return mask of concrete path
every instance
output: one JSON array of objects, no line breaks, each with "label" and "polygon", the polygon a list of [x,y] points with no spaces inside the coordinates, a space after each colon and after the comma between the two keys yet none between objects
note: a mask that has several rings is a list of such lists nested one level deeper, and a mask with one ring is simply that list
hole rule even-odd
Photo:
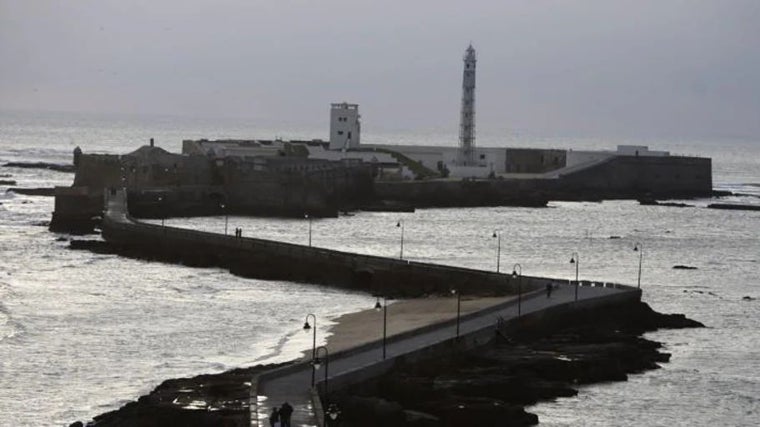
[{"label": "concrete path", "polygon": [[[299,368],[289,370],[277,375],[262,378],[258,384],[257,405],[252,405],[251,425],[255,427],[268,427],[268,416],[273,406],[278,406],[287,400],[294,408],[292,426],[316,426],[317,422],[311,402],[311,367],[307,364],[301,364]],[[388,358],[398,356],[448,340],[455,336],[456,328],[449,321],[432,328],[426,328],[418,334],[408,334],[397,340],[389,339],[386,349]],[[340,374],[376,364],[382,361],[382,348],[380,342],[357,352],[351,352],[343,356],[339,355],[329,360],[329,378]],[[488,328],[495,328],[499,316],[506,321],[517,317],[517,301],[510,301],[500,305],[496,311],[486,309],[469,317],[460,323],[460,336]],[[548,299],[543,292],[524,297],[522,303],[522,315],[534,312],[553,306],[573,302],[575,293],[574,286],[562,285]],[[586,300],[624,292],[633,292],[637,290],[629,288],[581,286],[578,291],[578,300]],[[323,382],[324,366],[317,371],[317,382]]]}]

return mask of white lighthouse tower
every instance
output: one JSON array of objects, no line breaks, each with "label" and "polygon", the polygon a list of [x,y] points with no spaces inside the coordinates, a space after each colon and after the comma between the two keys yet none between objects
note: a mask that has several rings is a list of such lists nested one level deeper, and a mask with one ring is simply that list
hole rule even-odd
[{"label": "white lighthouse tower", "polygon": [[470,44],[465,53],[464,58],[462,97],[459,138],[460,142],[458,157],[458,163],[462,166],[475,166],[474,154],[475,142],[475,108],[474,104],[475,100],[476,64],[476,53],[474,48]]}]

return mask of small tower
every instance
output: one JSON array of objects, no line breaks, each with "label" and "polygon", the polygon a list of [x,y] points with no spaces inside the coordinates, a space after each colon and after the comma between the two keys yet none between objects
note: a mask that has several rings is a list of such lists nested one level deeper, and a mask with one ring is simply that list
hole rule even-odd
[{"label": "small tower", "polygon": [[358,104],[349,104],[345,102],[341,103],[335,103],[331,104],[330,122],[330,137],[329,150],[342,150],[358,148],[360,143],[360,116],[358,112]]},{"label": "small tower", "polygon": [[466,51],[463,59],[464,63],[461,111],[459,140],[460,140],[458,164],[465,166],[474,166],[475,130],[475,108],[474,104],[475,100],[476,64],[476,55],[475,50],[470,43]]}]

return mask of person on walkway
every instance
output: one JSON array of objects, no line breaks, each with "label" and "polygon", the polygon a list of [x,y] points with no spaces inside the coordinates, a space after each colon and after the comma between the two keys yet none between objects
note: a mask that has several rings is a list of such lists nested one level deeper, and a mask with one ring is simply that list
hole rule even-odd
[{"label": "person on walkway", "polygon": [[280,408],[279,413],[280,415],[281,427],[291,427],[290,419],[293,411],[293,407],[287,402],[284,402]]},{"label": "person on walkway", "polygon": [[269,419],[270,427],[281,427],[279,409],[275,407],[272,411],[269,417]]},{"label": "person on walkway", "polygon": [[549,298],[551,297],[552,289],[553,291],[553,286],[551,282],[548,282],[546,286],[546,297]]}]

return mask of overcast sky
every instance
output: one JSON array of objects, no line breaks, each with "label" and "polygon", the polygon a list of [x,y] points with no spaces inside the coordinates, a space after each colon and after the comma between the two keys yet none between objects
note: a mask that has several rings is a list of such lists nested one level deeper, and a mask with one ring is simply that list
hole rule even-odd
[{"label": "overcast sky", "polygon": [[365,122],[376,128],[457,128],[464,50],[471,41],[478,53],[476,103],[478,130],[525,132],[537,134],[661,137],[701,137],[734,136],[760,138],[760,0],[593,0],[563,1],[535,0],[452,1],[214,0],[0,0],[0,109],[184,115],[202,117],[238,117],[324,125],[330,102],[358,102]]}]

